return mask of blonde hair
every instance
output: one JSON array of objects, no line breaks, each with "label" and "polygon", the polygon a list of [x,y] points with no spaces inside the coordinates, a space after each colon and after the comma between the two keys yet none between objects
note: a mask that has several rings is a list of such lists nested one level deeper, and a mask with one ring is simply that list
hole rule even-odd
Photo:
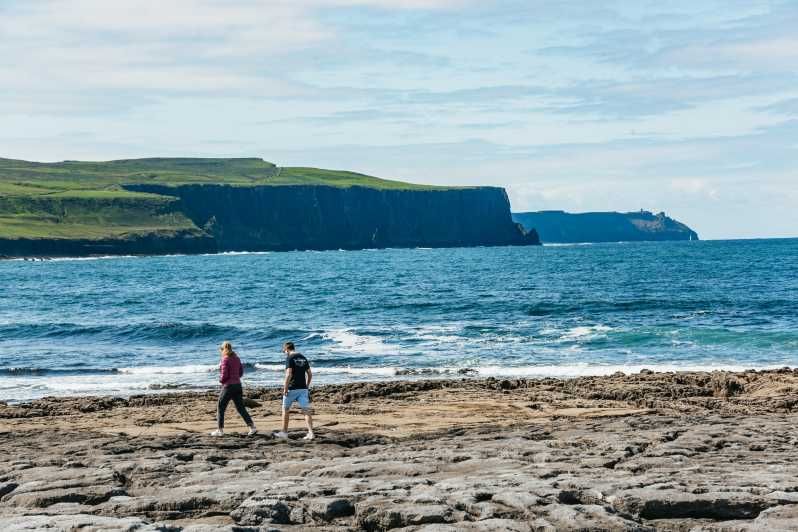
[{"label": "blonde hair", "polygon": [[232,344],[228,341],[225,341],[221,344],[220,349],[222,352],[223,357],[224,356],[230,356],[235,354],[233,350]]}]

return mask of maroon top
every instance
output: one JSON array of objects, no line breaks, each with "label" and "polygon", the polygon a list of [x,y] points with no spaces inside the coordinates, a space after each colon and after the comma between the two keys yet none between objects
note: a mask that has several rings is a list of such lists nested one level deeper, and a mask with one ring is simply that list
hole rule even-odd
[{"label": "maroon top", "polygon": [[220,365],[220,381],[223,386],[234,384],[240,384],[242,380],[240,380],[244,373],[244,367],[237,355],[233,354],[222,358]]}]

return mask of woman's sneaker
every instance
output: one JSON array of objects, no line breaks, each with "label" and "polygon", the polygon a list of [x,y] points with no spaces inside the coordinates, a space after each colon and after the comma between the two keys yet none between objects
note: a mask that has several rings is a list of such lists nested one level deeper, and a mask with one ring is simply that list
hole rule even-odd
[{"label": "woman's sneaker", "polygon": [[247,435],[249,436],[253,436],[257,434],[258,431],[256,427],[252,426],[253,427],[250,427]]},{"label": "woman's sneaker", "polygon": [[274,433],[274,437],[278,439],[288,439],[288,435],[286,432],[280,431],[281,432],[276,432]]},{"label": "woman's sneaker", "polygon": [[314,433],[312,432],[308,432],[303,438],[303,440],[313,440],[314,438]]},{"label": "woman's sneaker", "polygon": [[210,436],[219,437],[223,436],[224,435],[223,430],[219,429],[216,429],[210,433]]}]

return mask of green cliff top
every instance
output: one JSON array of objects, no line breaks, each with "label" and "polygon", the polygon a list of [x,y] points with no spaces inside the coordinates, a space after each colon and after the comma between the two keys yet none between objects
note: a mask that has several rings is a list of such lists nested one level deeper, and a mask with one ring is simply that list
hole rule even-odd
[{"label": "green cliff top", "polygon": [[40,163],[0,158],[0,195],[39,195],[43,194],[116,195],[130,196],[134,193],[123,190],[121,185],[132,184],[152,184],[172,186],[190,184],[220,184],[238,186],[290,185],[323,185],[343,187],[360,186],[381,189],[419,190],[445,188],[394,181],[351,172],[297,167],[280,167],[257,158],[222,159],[202,158],[154,158],[93,162],[67,161],[55,163]]},{"label": "green cliff top", "polygon": [[387,190],[443,190],[448,188],[391,181],[352,172],[296,167],[280,167],[257,158],[222,159],[204,158],[153,158],[95,162],[66,161],[55,163],[42,163],[0,158],[0,238],[109,238],[160,231],[199,230],[188,218],[171,206],[175,199],[168,196],[136,192],[125,189],[124,185],[143,184],[174,186],[196,184],[241,186],[306,185],[323,185],[341,187],[359,186]]}]

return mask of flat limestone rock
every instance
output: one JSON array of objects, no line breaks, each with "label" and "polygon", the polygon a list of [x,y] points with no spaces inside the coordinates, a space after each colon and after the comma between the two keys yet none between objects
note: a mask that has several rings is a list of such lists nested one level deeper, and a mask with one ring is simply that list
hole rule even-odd
[{"label": "flat limestone rock", "polygon": [[0,528],[3,532],[54,530],[78,530],[85,532],[113,531],[118,532],[157,532],[164,529],[137,518],[116,518],[81,514],[79,515],[45,516],[40,515],[8,517],[0,517]]},{"label": "flat limestone rock", "polygon": [[543,499],[532,493],[521,491],[502,491],[492,496],[491,501],[524,513],[547,502]]},{"label": "flat limestone rock", "polygon": [[235,522],[241,525],[247,525],[258,526],[264,524],[291,524],[291,515],[293,508],[280,500],[260,497],[252,497],[246,500],[237,508],[230,513]]},{"label": "flat limestone rock", "polygon": [[[46,399],[27,406],[0,407],[0,529],[157,530],[197,532],[404,530],[408,532],[606,530],[682,532],[692,530],[798,530],[798,436],[795,431],[798,408],[798,371],[771,371],[718,376],[696,373],[619,375],[573,379],[451,380],[354,384],[319,387],[314,393],[318,437],[313,442],[276,440],[267,433],[247,438],[233,416],[229,436],[211,439],[215,395],[207,393],[175,393],[119,399]],[[279,390],[253,389],[247,393],[263,405],[252,412],[260,427],[278,424]]]},{"label": "flat limestone rock", "polygon": [[444,505],[396,505],[387,500],[379,505],[373,501],[362,509],[359,506],[356,518],[356,525],[364,530],[370,531],[391,530],[397,528],[430,524],[448,523],[452,521],[452,509]]},{"label": "flat limestone rock", "polygon": [[418,526],[414,526],[395,529],[395,532],[556,532],[555,528],[548,523],[542,520],[538,520],[528,523],[521,521],[506,519],[487,519],[475,522],[459,522],[455,525],[443,524],[435,524]]},{"label": "flat limestone rock", "polygon": [[350,500],[341,498],[319,498],[311,501],[309,505],[308,510],[314,520],[325,522],[329,522],[339,518],[343,518],[351,516],[355,514],[355,508]]},{"label": "flat limestone rock", "polygon": [[10,497],[8,502],[13,505],[25,508],[45,508],[52,505],[62,503],[76,503],[88,505],[95,505],[107,501],[113,497],[126,494],[123,489],[114,487],[92,487],[88,488],[82,488],[68,489],[64,488],[44,490],[24,493],[14,494]]},{"label": "flat limestone rock", "polygon": [[559,530],[571,529],[582,530],[601,530],[631,532],[654,532],[654,528],[622,517],[613,513],[608,512],[605,507],[596,505],[576,505],[572,506],[560,505],[553,505],[553,507],[546,507],[544,514],[546,521],[550,522]]}]

